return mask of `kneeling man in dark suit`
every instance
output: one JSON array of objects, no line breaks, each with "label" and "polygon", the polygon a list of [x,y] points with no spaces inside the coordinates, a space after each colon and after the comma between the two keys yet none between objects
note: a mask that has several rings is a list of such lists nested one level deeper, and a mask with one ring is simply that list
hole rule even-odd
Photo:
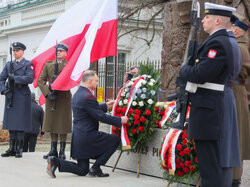
[{"label": "kneeling man in dark suit", "polygon": [[[126,116],[121,117],[113,116],[106,114],[107,110],[107,107],[111,107],[114,103],[114,100],[103,104],[98,104],[96,99],[92,92],[95,91],[98,84],[98,75],[93,71],[89,70],[83,73],[82,80],[82,84],[72,98],[73,119],[73,128],[71,146],[71,157],[77,160],[77,163],[72,162],[57,158],[53,156],[48,157],[48,162],[47,173],[53,178],[55,178],[55,171],[58,167],[59,172],[68,172],[73,173],[80,176],[85,176],[88,172],[90,176],[104,177],[108,177],[110,174],[104,174],[99,166],[107,164],[106,163],[117,148],[120,142],[120,138],[117,136],[98,131],[99,125],[99,121],[112,125],[116,126],[120,128],[122,123],[123,124],[127,123],[128,119]],[[96,159],[96,161],[89,170],[89,159]]]}]

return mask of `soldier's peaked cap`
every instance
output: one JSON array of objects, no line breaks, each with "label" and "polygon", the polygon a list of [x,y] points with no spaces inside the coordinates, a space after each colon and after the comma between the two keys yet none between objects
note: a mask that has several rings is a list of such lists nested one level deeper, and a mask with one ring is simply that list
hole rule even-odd
[{"label": "soldier's peaked cap", "polygon": [[15,42],[12,44],[13,50],[24,50],[22,51],[26,50],[26,47],[23,43],[19,42]]},{"label": "soldier's peaked cap", "polygon": [[56,46],[58,50],[65,50],[67,52],[69,47],[65,44],[63,43],[58,43],[60,44],[56,44],[58,45]]},{"label": "soldier's peaked cap", "polygon": [[205,14],[208,15],[206,14],[218,15],[227,17],[231,17],[232,16],[232,12],[235,12],[236,10],[235,8],[222,5],[214,4],[215,3],[210,3],[206,2],[205,5]]},{"label": "soldier's peaked cap", "polygon": [[250,25],[249,21],[243,16],[236,13],[234,13],[231,17],[230,22],[231,20],[231,23],[246,31],[247,31]]}]

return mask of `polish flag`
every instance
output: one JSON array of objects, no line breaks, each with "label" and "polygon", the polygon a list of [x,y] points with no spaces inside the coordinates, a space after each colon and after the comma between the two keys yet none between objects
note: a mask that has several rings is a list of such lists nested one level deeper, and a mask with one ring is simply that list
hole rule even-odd
[{"label": "polish flag", "polygon": [[55,22],[35,53],[32,61],[34,65],[35,72],[34,87],[38,86],[37,82],[40,74],[46,62],[52,60],[56,60],[55,49],[56,42],[62,42],[69,46],[69,48],[66,59],[68,62],[56,80],[52,83],[52,90],[68,90],[76,86],[80,83],[82,73],[89,68],[91,62],[94,62],[101,58],[109,56],[116,56],[117,50],[117,30],[118,0],[82,0],[59,17]]}]

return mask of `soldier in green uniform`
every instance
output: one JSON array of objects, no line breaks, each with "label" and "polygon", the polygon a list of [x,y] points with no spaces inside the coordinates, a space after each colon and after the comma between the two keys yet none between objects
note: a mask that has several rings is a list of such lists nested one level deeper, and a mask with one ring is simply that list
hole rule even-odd
[{"label": "soldier in green uniform", "polygon": [[[46,99],[45,113],[43,123],[43,132],[50,132],[51,138],[51,149],[49,153],[42,158],[46,159],[50,156],[54,156],[58,157],[57,147],[58,137],[60,135],[60,145],[59,158],[65,159],[66,158],[65,154],[65,150],[67,134],[71,132],[72,124],[71,95],[70,89],[66,91],[52,90],[46,83],[48,79],[50,86],[53,81],[53,76],[55,75],[56,63],[58,66],[58,75],[63,69],[67,65],[67,61],[65,58],[67,55],[68,47],[65,43],[60,43],[56,45],[57,51],[57,61],[49,61],[45,64],[41,73],[38,80],[38,85]],[[56,103],[56,109],[53,109],[53,104]]]}]

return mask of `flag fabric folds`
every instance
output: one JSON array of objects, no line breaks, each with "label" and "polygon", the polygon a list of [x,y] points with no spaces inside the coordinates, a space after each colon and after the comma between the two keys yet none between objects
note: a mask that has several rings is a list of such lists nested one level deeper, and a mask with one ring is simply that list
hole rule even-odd
[{"label": "flag fabric folds", "polygon": [[81,0],[57,19],[35,53],[32,60],[35,72],[34,87],[38,87],[37,82],[40,74],[46,62],[52,60],[56,60],[55,51],[55,47],[56,43],[62,42],[69,46],[69,48],[66,59],[68,62],[56,80],[52,83],[52,90],[68,90],[78,85],[81,80],[82,73],[89,68],[91,62],[94,62],[101,58],[109,56],[116,56],[117,50],[117,24],[118,4],[117,0]]}]

